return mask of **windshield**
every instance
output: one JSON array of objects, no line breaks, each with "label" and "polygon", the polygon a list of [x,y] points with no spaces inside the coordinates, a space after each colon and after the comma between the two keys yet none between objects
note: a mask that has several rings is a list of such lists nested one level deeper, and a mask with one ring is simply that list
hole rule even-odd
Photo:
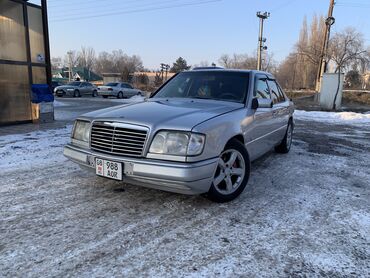
[{"label": "windshield", "polygon": [[118,85],[118,83],[108,83],[104,86],[109,86],[113,87]]},{"label": "windshield", "polygon": [[66,85],[74,86],[78,86],[82,83],[80,82],[70,82]]},{"label": "windshield", "polygon": [[179,74],[171,80],[152,97],[155,98],[195,98],[239,102],[244,102],[246,95],[249,82],[249,73],[217,71],[196,71],[192,72],[184,72]]}]

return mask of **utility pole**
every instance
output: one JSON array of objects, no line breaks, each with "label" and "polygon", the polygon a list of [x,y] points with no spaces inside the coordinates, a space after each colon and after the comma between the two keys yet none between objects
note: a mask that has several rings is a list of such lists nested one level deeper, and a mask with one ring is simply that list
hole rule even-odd
[{"label": "utility pole", "polygon": [[265,13],[259,12],[257,12],[257,16],[260,20],[259,30],[258,47],[257,67],[257,70],[261,70],[262,66],[262,52],[265,50],[267,50],[267,47],[263,45],[266,41],[266,38],[263,37],[263,33],[264,21],[265,20],[270,16],[270,13],[268,12],[263,12]]},{"label": "utility pole", "polygon": [[328,11],[328,15],[325,21],[326,26],[325,29],[324,37],[321,51],[319,67],[318,69],[316,83],[316,91],[320,93],[323,74],[327,71],[328,57],[328,51],[330,36],[331,27],[335,22],[335,18],[333,17],[333,13],[335,4],[335,0],[330,0],[329,10]]},{"label": "utility pole", "polygon": [[68,57],[69,71],[68,70],[69,74],[69,82],[71,82],[72,70],[72,52],[70,51],[68,52],[67,53]]}]

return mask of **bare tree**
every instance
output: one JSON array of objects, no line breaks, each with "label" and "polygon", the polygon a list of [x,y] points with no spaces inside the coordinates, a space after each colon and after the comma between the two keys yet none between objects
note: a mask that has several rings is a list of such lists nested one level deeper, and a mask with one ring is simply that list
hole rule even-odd
[{"label": "bare tree", "polygon": [[126,54],[121,50],[115,50],[111,52],[113,53],[101,52],[96,59],[95,69],[99,74],[106,73],[120,73],[123,80],[126,81],[130,81],[133,75],[137,71],[143,71],[143,64],[141,59],[139,56],[135,55],[130,56]]},{"label": "bare tree", "polygon": [[330,56],[331,60],[335,62],[336,66],[335,72],[342,71],[340,70],[347,71],[351,68],[350,67],[355,65],[360,62],[366,63],[368,58],[368,53],[366,49],[365,50],[363,35],[357,31],[353,28],[346,28],[343,32],[337,33],[333,36],[330,42]]},{"label": "bare tree", "polygon": [[331,40],[330,45],[331,60],[335,62],[336,66],[335,72],[339,73],[338,74],[338,85],[333,104],[333,110],[337,109],[336,108],[336,101],[338,94],[340,90],[340,79],[342,71],[348,71],[351,65],[366,58],[368,53],[364,46],[364,42],[363,35],[357,31],[353,28],[346,28],[343,32],[337,33],[333,36]]},{"label": "bare tree", "polygon": [[78,54],[78,65],[87,69],[90,75],[90,72],[92,69],[96,61],[96,59],[95,50],[91,47],[86,47],[82,46],[81,49],[81,50]]},{"label": "bare tree", "polygon": [[[220,57],[219,61],[220,65],[226,68],[245,69],[255,69],[257,64],[257,55],[254,53],[253,55],[243,54],[233,54],[232,58],[229,55],[225,54]],[[273,58],[273,54],[267,53],[265,53],[263,57],[262,64],[262,68],[264,71],[275,72],[275,71],[277,67],[277,63]]]}]

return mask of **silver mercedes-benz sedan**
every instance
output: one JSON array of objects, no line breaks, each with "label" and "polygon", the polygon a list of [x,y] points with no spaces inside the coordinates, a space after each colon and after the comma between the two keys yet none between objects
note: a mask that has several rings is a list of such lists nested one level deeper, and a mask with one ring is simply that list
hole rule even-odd
[{"label": "silver mercedes-benz sedan", "polygon": [[242,193],[248,182],[251,169],[250,163],[275,147],[276,152],[287,153],[291,147],[294,123],[293,118],[294,107],[272,75],[267,72],[217,69],[211,70],[207,69],[181,72],[172,78],[154,93],[151,97],[140,103],[132,103],[92,112],[79,117],[75,122],[70,143],[64,147],[64,155],[73,161],[93,171],[100,176],[138,185],[185,194],[204,194],[210,199],[217,202],[231,201]]},{"label": "silver mercedes-benz sedan", "polygon": [[65,85],[59,86],[54,89],[54,92],[56,96],[60,97],[67,96],[80,97],[83,95],[90,95],[94,97],[98,96],[97,95],[97,87],[91,83],[87,82],[77,81],[72,81]]},{"label": "silver mercedes-benz sedan", "polygon": [[107,98],[111,96],[119,98],[129,98],[136,95],[142,96],[144,94],[138,89],[136,89],[132,87],[133,86],[128,83],[122,82],[112,82],[106,84],[102,86],[98,86],[98,94],[104,98]]}]

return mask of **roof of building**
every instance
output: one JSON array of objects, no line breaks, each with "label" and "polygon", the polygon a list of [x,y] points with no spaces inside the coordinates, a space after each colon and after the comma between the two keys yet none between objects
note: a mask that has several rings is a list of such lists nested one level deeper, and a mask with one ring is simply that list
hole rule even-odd
[{"label": "roof of building", "polygon": [[[72,70],[73,74],[75,74],[77,73],[82,79],[90,81],[96,81],[103,80],[103,78],[99,75],[92,71],[84,67],[73,67]],[[67,78],[68,77],[67,74],[69,69],[66,67],[56,70],[53,70],[52,74],[55,75],[60,74],[63,78]]]}]

